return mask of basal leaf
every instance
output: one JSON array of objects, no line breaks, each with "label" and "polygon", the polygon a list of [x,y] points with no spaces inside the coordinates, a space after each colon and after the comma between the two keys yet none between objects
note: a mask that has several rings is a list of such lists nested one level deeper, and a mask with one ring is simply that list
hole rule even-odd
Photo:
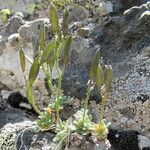
[{"label": "basal leaf", "polygon": [[41,62],[40,63],[42,64],[47,61],[52,54],[53,54],[55,47],[55,42],[56,44],[55,40],[52,40],[47,46],[44,51],[41,57]]},{"label": "basal leaf", "polygon": [[49,9],[50,15],[50,21],[52,26],[52,30],[54,34],[58,33],[59,31],[59,20],[58,13],[57,9],[53,3],[51,3],[50,6],[50,11]]},{"label": "basal leaf", "polygon": [[30,69],[29,76],[29,84],[32,85],[36,79],[37,76],[39,72],[40,65],[38,61],[38,59],[35,59]]},{"label": "basal leaf", "polygon": [[111,88],[112,76],[113,72],[112,71],[112,67],[110,65],[106,65],[105,67],[106,69],[105,80],[106,84],[105,82],[106,86],[106,90],[108,94],[109,93]]},{"label": "basal leaf", "polygon": [[43,51],[46,44],[45,41],[45,27],[43,22],[41,25],[41,26],[39,34],[39,45],[41,50]]},{"label": "basal leaf", "polygon": [[67,36],[65,41],[64,48],[64,55],[63,56],[65,66],[69,61],[70,53],[71,45],[73,40],[71,35],[70,35],[68,36]]},{"label": "basal leaf", "polygon": [[103,76],[103,70],[100,64],[99,64],[97,68],[96,82],[97,85],[100,90],[103,85],[103,79],[104,81]]},{"label": "basal leaf", "polygon": [[67,36],[68,32],[68,24],[69,20],[68,22],[69,16],[69,10],[67,9],[66,8],[63,14],[63,18],[62,27],[63,35],[66,36]]},{"label": "basal leaf", "polygon": [[52,72],[53,67],[55,63],[55,57],[56,56],[52,55],[48,58],[47,63],[49,64],[51,72]]},{"label": "basal leaf", "polygon": [[94,55],[92,62],[92,64],[90,70],[90,80],[94,80],[95,75],[96,76],[98,64],[99,64],[100,54],[99,50],[97,50]]},{"label": "basal leaf", "polygon": [[23,49],[21,48],[19,52],[20,61],[21,67],[23,72],[25,72],[25,65],[26,67],[25,60],[25,55]]}]

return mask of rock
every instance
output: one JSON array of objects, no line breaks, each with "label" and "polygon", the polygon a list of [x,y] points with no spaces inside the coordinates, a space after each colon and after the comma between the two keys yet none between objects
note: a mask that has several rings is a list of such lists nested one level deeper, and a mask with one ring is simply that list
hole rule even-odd
[{"label": "rock", "polygon": [[69,141],[71,142],[69,142],[70,144],[68,149],[66,150],[96,150],[94,149],[103,150],[110,150],[110,146],[111,146],[108,140],[107,139],[99,141],[97,141],[94,137],[90,136],[87,139],[81,135],[76,133],[72,133],[70,136]]},{"label": "rock", "polygon": [[83,38],[88,36],[90,31],[89,32],[89,28],[79,28],[77,31],[78,35],[82,37]]},{"label": "rock", "polygon": [[[111,95],[111,99],[108,103],[108,107],[107,106],[106,113],[106,117],[108,120],[112,120],[114,127],[119,125],[122,128],[127,129],[129,128],[143,133],[148,136],[150,136],[149,130],[150,120],[149,118],[148,120],[148,114],[150,113],[149,92],[149,73],[147,72],[149,67],[149,58],[148,56],[144,56],[143,52],[142,54],[137,55],[137,57],[133,58],[134,66],[131,71],[127,73],[123,76],[115,79],[113,85],[114,88],[112,89],[113,95]],[[108,108],[110,105],[111,105],[111,108]]]},{"label": "rock", "polygon": [[0,112],[0,128],[1,128],[5,125],[9,123],[13,123],[12,124],[25,121],[25,120],[29,120],[27,116],[28,115],[23,112],[23,111],[11,108],[10,108],[6,105],[5,104],[5,109],[1,109]]},{"label": "rock", "polygon": [[0,98],[0,111],[5,110],[5,109],[7,106],[6,100],[5,102],[2,97],[1,95]]},{"label": "rock", "polygon": [[0,9],[7,8],[13,11],[14,12],[25,11],[27,6],[33,4],[34,0],[16,0],[18,1],[14,0],[0,0],[0,5],[1,3],[0,8]]},{"label": "rock", "polygon": [[81,21],[87,19],[88,19],[89,15],[89,13],[86,9],[86,8],[80,5],[75,5],[71,10],[70,14],[68,15],[70,15],[69,18],[70,21]]},{"label": "rock", "polygon": [[91,61],[92,57],[93,56],[95,51],[95,47],[92,44],[92,39],[88,38],[90,39],[84,39],[78,36],[74,39],[74,41],[72,45],[71,51],[72,51],[71,57],[71,61],[72,61],[76,64],[87,64]]},{"label": "rock", "polygon": [[18,29],[24,24],[25,24],[25,20],[24,22],[23,17],[22,15],[24,14],[18,14],[20,13],[13,15],[8,21],[7,25],[7,29],[10,34],[15,33],[17,33]]},{"label": "rock", "polygon": [[108,135],[108,139],[110,142],[112,146],[112,149],[117,150],[142,150],[146,149],[149,150],[150,148],[150,141],[147,137],[140,135],[140,133],[136,131],[132,130],[124,131],[126,130],[122,131],[120,130],[110,129]]},{"label": "rock", "polygon": [[0,36],[0,54],[4,53],[3,52],[3,48],[4,50],[6,48],[5,41],[2,36],[1,34]]},{"label": "rock", "polygon": [[24,14],[21,12],[16,12],[16,14],[15,15],[20,17],[23,18],[24,18]]},{"label": "rock", "polygon": [[122,9],[122,5],[118,2],[113,2],[113,13],[118,14],[120,13]]},{"label": "rock", "polygon": [[147,138],[147,137],[140,135],[138,135],[139,144],[139,148],[142,150],[145,149],[150,150],[150,139]]},{"label": "rock", "polygon": [[1,90],[2,99],[6,100],[9,96],[11,93],[12,95],[12,91],[5,90]]},{"label": "rock", "polygon": [[122,5],[123,9],[124,10],[128,9],[134,6],[139,6],[149,1],[150,0],[119,0]]},{"label": "rock", "polygon": [[98,9],[100,13],[101,16],[104,16],[113,12],[113,4],[109,1],[107,2],[101,2],[99,5]]},{"label": "rock", "polygon": [[[87,73],[88,71],[86,66],[82,66],[71,64],[71,65],[67,67],[63,75],[62,87],[65,95],[70,95],[71,97],[75,97],[81,99],[84,97],[85,97],[86,89],[86,85],[88,81],[88,73]],[[71,80],[72,82],[69,81]]]},{"label": "rock", "polygon": [[22,103],[26,103],[27,104],[28,103],[27,98],[26,98],[23,96],[18,92],[16,92],[9,94],[9,95],[6,101],[7,101],[8,105],[9,103],[11,107],[16,108],[21,108],[20,104]]},{"label": "rock", "polygon": [[19,44],[19,37],[20,37],[18,33],[13,33],[15,34],[11,34],[8,38],[8,41],[11,47],[12,46],[18,46]]},{"label": "rock", "polygon": [[45,25],[47,28],[48,29],[50,28],[50,24],[49,19],[45,18],[46,19],[38,19],[33,21],[27,22],[19,28],[18,32],[21,38],[23,39],[25,43],[29,43],[32,42],[30,43],[34,42],[33,43],[38,40],[39,33],[39,29],[40,29],[42,23],[45,23]]},{"label": "rock", "polygon": [[51,144],[54,136],[54,134],[49,132],[45,133],[46,132],[40,132],[40,133],[36,131],[37,125],[36,127],[35,122],[29,121],[26,120],[21,122],[12,124],[10,123],[6,125],[2,128],[1,127],[0,134],[0,149],[3,150],[7,149],[10,150],[22,149],[23,150],[27,149],[34,150],[42,150],[52,148]]}]

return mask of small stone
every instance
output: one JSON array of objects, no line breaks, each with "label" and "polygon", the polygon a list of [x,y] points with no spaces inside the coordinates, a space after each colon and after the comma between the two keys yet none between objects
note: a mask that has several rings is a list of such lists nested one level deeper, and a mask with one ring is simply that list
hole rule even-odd
[{"label": "small stone", "polygon": [[103,16],[104,16],[112,12],[113,12],[113,4],[109,1],[107,2],[101,2],[99,5],[98,10],[100,11],[100,15]]},{"label": "small stone", "polygon": [[14,15],[8,20],[7,29],[9,33],[16,33],[18,30],[25,22],[22,18],[22,15],[21,14],[19,15],[20,14],[16,14]]},{"label": "small stone", "polygon": [[78,35],[82,37],[87,37],[88,36],[90,31],[89,32],[89,28],[81,28],[77,30]]},{"label": "small stone", "polygon": [[72,9],[70,13],[70,18],[69,16],[70,19],[68,20],[73,21],[81,21],[87,19],[88,19],[89,15],[89,14],[88,10],[84,7],[80,5],[75,5]]},{"label": "small stone", "polygon": [[145,148],[150,149],[150,139],[147,138],[147,137],[140,135],[138,135],[139,145],[140,149],[143,150]]},{"label": "small stone", "polygon": [[15,34],[11,34],[8,38],[8,42],[9,42],[11,46],[15,46],[18,45],[19,39],[19,34],[17,33],[13,33]]}]

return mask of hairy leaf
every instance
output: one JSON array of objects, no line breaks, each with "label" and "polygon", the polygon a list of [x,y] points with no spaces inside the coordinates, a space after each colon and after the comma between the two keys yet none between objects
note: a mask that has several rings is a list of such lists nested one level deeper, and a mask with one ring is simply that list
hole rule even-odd
[{"label": "hairy leaf", "polygon": [[36,79],[37,76],[39,72],[40,65],[38,61],[38,59],[35,59],[30,69],[29,76],[29,84],[32,85]]},{"label": "hairy leaf", "polygon": [[97,69],[96,82],[97,85],[100,90],[103,85],[103,79],[104,81],[103,76],[103,70],[101,66],[102,65],[98,65]]},{"label": "hairy leaf", "polygon": [[56,44],[55,40],[52,40],[47,46],[43,53],[41,57],[41,64],[42,64],[48,60],[51,55],[52,55],[55,48],[55,42]]},{"label": "hairy leaf", "polygon": [[57,9],[53,3],[51,3],[50,6],[50,11],[49,9],[50,15],[50,21],[52,26],[52,30],[54,34],[58,33],[59,31],[59,20],[58,13]]},{"label": "hairy leaf", "polygon": [[113,72],[112,71],[112,67],[109,65],[107,65],[105,66],[106,70],[105,80],[106,84],[106,89],[107,93],[109,93],[111,88],[112,76]]},{"label": "hairy leaf", "polygon": [[63,14],[63,18],[62,27],[63,34],[65,37],[68,33],[68,24],[69,10],[67,9],[66,8]]},{"label": "hairy leaf", "polygon": [[64,48],[64,56],[63,57],[65,66],[69,61],[70,53],[71,45],[73,40],[71,35],[70,35],[68,36],[67,36],[65,41]]},{"label": "hairy leaf", "polygon": [[94,55],[92,62],[92,64],[90,70],[90,80],[94,80],[95,75],[96,76],[98,64],[99,64],[100,54],[99,50],[97,50]]},{"label": "hairy leaf", "polygon": [[45,27],[43,22],[41,25],[41,26],[39,34],[39,45],[41,50],[43,51],[46,43],[45,42]]},{"label": "hairy leaf", "polygon": [[19,52],[20,61],[21,67],[23,72],[25,72],[25,65],[26,67],[25,60],[25,55],[23,49],[21,48]]}]

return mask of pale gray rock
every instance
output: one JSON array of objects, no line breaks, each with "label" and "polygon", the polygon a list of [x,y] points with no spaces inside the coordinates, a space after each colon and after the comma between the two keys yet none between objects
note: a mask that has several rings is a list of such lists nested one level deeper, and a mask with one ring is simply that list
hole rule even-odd
[{"label": "pale gray rock", "polygon": [[70,15],[70,21],[81,21],[89,18],[89,14],[88,10],[84,7],[80,5],[73,5],[75,6],[71,9],[70,13],[69,17]]},{"label": "pale gray rock", "polygon": [[8,38],[8,41],[11,46],[18,46],[19,44],[19,34],[17,33],[13,33],[15,34],[11,34]]},{"label": "pale gray rock", "polygon": [[1,9],[7,8],[14,12],[25,11],[27,6],[31,4],[33,4],[34,0],[0,0],[0,5],[1,3],[0,8]]},{"label": "pale gray rock", "polygon": [[43,22],[45,25],[45,27],[49,28],[50,26],[50,24],[49,19],[45,18],[43,19],[38,19],[33,21],[27,22],[19,28],[18,32],[20,36],[23,40],[25,43],[31,43],[29,42],[34,43],[35,41],[37,42],[39,34],[39,31],[42,24]]},{"label": "pale gray rock", "polygon": [[150,139],[147,138],[147,137],[140,135],[138,137],[139,142],[139,146],[140,150],[143,150],[145,148],[150,149]]},{"label": "pale gray rock", "polygon": [[25,20],[24,22],[22,14],[18,14],[20,13],[13,15],[11,18],[10,17],[6,26],[9,33],[11,34],[12,33],[16,33],[20,27],[24,24],[25,24]]}]

